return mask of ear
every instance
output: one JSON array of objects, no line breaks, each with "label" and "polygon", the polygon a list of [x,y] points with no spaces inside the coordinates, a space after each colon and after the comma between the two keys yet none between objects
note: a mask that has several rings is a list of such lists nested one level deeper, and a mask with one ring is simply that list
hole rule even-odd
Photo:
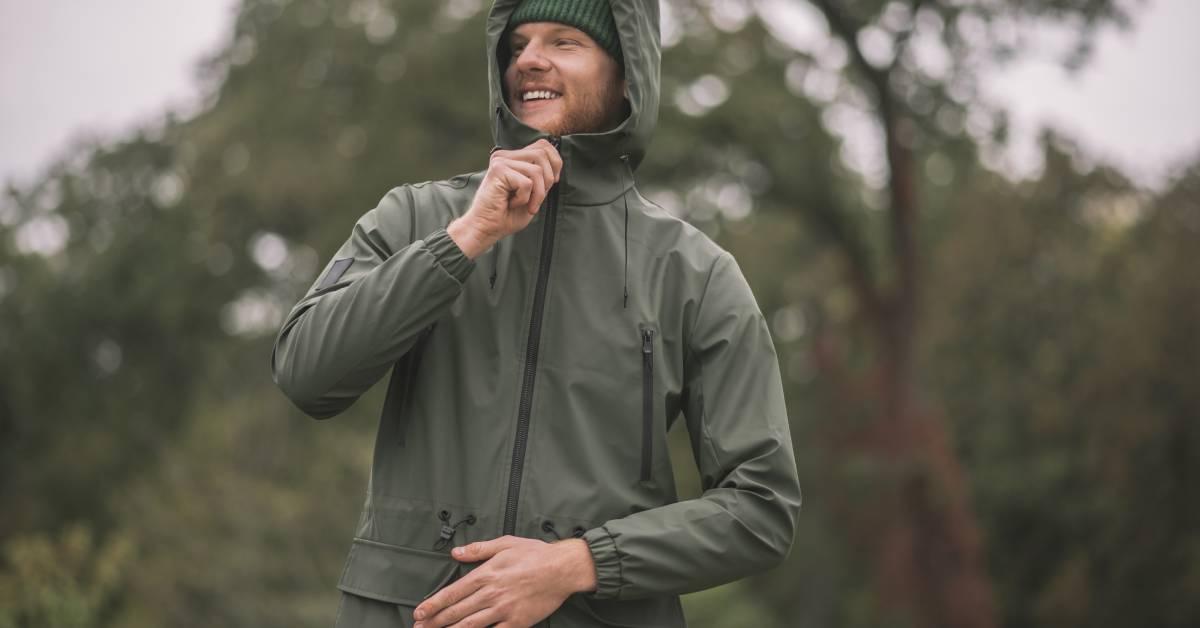
[{"label": "ear", "polygon": [[623,96],[627,100],[629,100],[630,96],[628,83],[628,79],[622,79]]}]

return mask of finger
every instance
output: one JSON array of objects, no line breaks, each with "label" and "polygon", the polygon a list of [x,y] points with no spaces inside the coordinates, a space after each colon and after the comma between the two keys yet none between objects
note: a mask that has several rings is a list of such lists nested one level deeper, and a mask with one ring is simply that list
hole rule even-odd
[{"label": "finger", "polygon": [[[441,628],[447,626],[460,626],[460,622],[481,612],[489,610],[489,599],[479,590],[460,601],[442,610],[428,619],[422,622],[422,628]],[[478,624],[482,626],[487,624]]]},{"label": "finger", "polygon": [[558,180],[554,172],[549,155],[550,152],[554,152],[553,146],[544,140],[541,140],[531,147],[531,151],[537,165],[542,169],[544,177],[548,184],[548,187]]},{"label": "finger", "polygon": [[473,577],[469,574],[440,590],[419,604],[414,610],[414,619],[420,621],[433,617],[444,609],[451,606],[470,595],[480,588],[481,584],[478,577]]},{"label": "finger", "polygon": [[548,183],[540,177],[534,180],[533,188],[527,205],[525,208],[527,212],[531,214],[536,213],[537,209],[540,205],[548,193],[547,189]]},{"label": "finger", "polygon": [[558,171],[553,164],[556,158],[561,165],[561,158],[555,148],[545,140],[540,140],[528,146],[512,153],[511,158],[517,159],[534,164],[541,168],[549,186],[558,181]]},{"label": "finger", "polygon": [[494,607],[488,607],[478,611],[453,624],[448,624],[453,628],[483,628],[493,625],[500,618],[500,614]]},{"label": "finger", "polygon": [[553,178],[547,178],[548,170],[543,164],[527,159],[518,159],[514,158],[505,162],[505,165],[513,167],[529,178],[541,180],[547,190],[553,183]]},{"label": "finger", "polygon": [[518,170],[531,181],[530,195],[523,202],[510,205],[510,207],[524,207],[528,209],[532,207],[536,207],[546,195],[548,184],[545,180],[543,171],[535,165],[526,162],[516,161],[509,161],[506,165],[511,166],[514,170]]},{"label": "finger", "polygon": [[471,562],[483,560],[490,558],[500,551],[509,547],[516,542],[516,537],[505,535],[494,539],[472,543],[465,546],[455,547],[452,551],[453,557],[466,562]]},{"label": "finger", "polygon": [[510,197],[509,205],[523,206],[528,203],[529,197],[532,191],[532,180],[515,169],[507,168],[500,174],[502,179]]},{"label": "finger", "polygon": [[551,167],[556,183],[559,179],[563,165],[562,157],[558,150],[552,145],[547,142],[545,148]]}]

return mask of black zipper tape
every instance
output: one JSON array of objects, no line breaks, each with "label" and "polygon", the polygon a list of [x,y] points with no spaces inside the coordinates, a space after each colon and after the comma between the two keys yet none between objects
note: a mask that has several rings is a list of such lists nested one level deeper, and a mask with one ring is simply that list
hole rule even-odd
[{"label": "black zipper tape", "polygon": [[653,329],[645,328],[641,330],[642,340],[642,384],[643,394],[642,413],[643,417],[642,426],[642,443],[641,482],[649,482],[651,478],[651,473],[653,450],[653,411],[654,407],[653,378]]},{"label": "black zipper tape", "polygon": [[[559,187],[556,183],[551,188],[541,210],[545,216],[533,308],[531,315],[519,408],[517,429],[512,456],[509,484],[504,517],[503,534],[512,535],[516,533],[516,520],[520,487],[522,479],[524,457],[526,451],[540,340],[541,326],[552,253],[559,201]],[[550,140],[555,149],[559,148],[559,139],[555,137]]]}]

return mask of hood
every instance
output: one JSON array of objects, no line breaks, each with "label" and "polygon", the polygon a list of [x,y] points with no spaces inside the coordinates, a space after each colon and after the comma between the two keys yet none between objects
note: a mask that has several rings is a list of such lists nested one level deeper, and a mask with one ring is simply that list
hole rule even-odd
[{"label": "hood", "polygon": [[[571,134],[562,137],[559,147],[567,173],[561,182],[564,201],[573,204],[594,204],[610,202],[623,193],[626,187],[622,182],[627,161],[629,169],[636,169],[644,157],[657,121],[660,93],[660,67],[661,55],[658,0],[610,0],[622,48],[631,113],[619,126],[607,132]],[[495,0],[487,21],[486,47],[488,63],[489,93],[494,145],[508,150],[520,148],[549,135],[520,123],[503,98],[502,75],[498,57],[499,45],[510,15],[522,0]]]}]

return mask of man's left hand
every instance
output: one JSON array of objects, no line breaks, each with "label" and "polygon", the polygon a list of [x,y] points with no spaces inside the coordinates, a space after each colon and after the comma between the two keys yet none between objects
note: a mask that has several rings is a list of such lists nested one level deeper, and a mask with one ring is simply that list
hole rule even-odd
[{"label": "man's left hand", "polygon": [[455,548],[451,556],[462,562],[486,561],[482,565],[421,603],[414,611],[415,628],[436,628],[451,626],[458,628],[497,626],[501,628],[522,628],[530,626],[550,615],[573,593],[594,590],[596,585],[594,566],[590,550],[582,539],[570,539],[553,543],[508,535]]}]

